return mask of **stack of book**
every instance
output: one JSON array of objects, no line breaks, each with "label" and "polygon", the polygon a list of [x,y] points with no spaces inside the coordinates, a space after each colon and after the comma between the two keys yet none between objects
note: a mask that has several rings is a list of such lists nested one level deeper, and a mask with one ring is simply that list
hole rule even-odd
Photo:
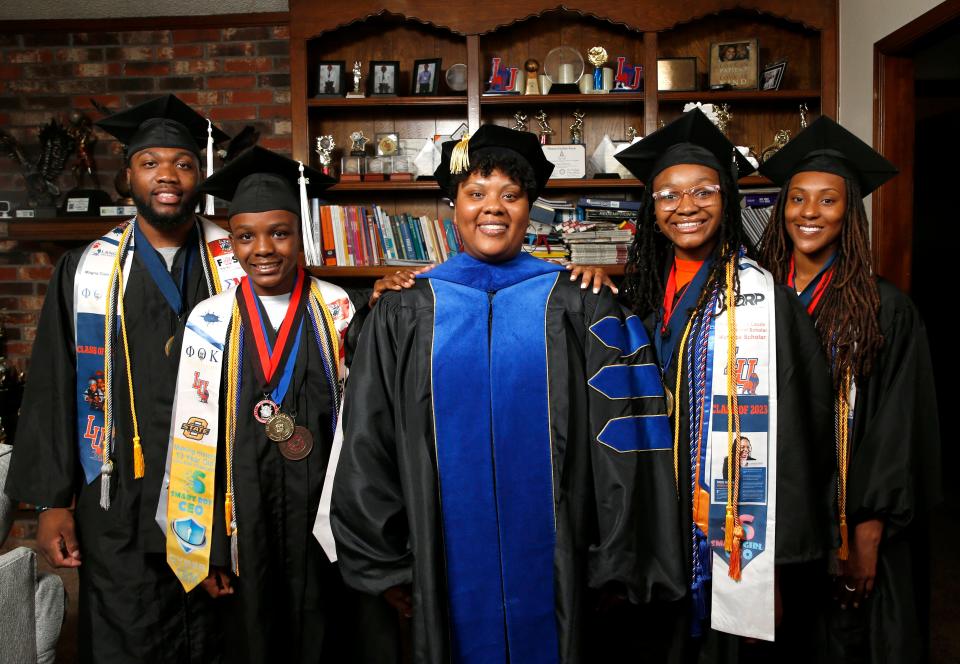
[{"label": "stack of book", "polygon": [[633,239],[640,202],[605,198],[580,198],[577,204],[579,220],[575,222],[569,221],[560,224],[564,240],[570,250],[570,261],[582,264],[626,264],[629,246]]},{"label": "stack of book", "polygon": [[440,220],[406,214],[390,215],[378,206],[368,209],[362,206],[320,205],[318,200],[313,200],[312,234],[305,233],[305,258],[308,265],[343,266],[367,266],[441,263],[458,252],[459,236],[451,219]]}]

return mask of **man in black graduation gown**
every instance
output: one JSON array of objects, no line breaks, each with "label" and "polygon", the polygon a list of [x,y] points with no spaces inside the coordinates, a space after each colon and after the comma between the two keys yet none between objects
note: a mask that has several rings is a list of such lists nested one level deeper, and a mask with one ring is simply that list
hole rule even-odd
[{"label": "man in black graduation gown", "polygon": [[[6,492],[14,498],[40,506],[38,545],[53,566],[79,568],[79,655],[82,662],[210,662],[219,656],[219,630],[211,623],[210,598],[201,592],[185,594],[163,558],[164,540],[154,521],[168,435],[175,372],[166,350],[181,321],[195,303],[211,296],[209,267],[198,236],[202,231],[194,213],[200,176],[200,146],[207,138],[207,121],[171,95],[148,102],[101,121],[100,126],[126,144],[131,191],[137,206],[135,246],[123,299],[129,354],[128,366],[117,321],[112,393],[115,429],[107,511],[101,507],[101,478],[90,467],[90,445],[98,445],[98,430],[78,431],[78,395],[90,376],[78,376],[75,334],[75,287],[89,290],[106,308],[107,274],[102,274],[102,284],[79,282],[78,267],[88,247],[68,251],[57,265],[40,318]],[[131,393],[135,403],[145,474],[136,480]],[[219,129],[213,129],[216,141],[228,138]],[[157,285],[166,278],[166,293]]]},{"label": "man in black graduation gown", "polygon": [[[386,597],[412,619],[414,660],[418,662],[593,662],[625,634],[609,633],[611,643],[602,643],[587,626],[599,596],[626,596],[632,603],[678,599],[684,592],[677,507],[663,390],[652,349],[637,317],[629,317],[605,290],[597,295],[575,285],[554,266],[520,253],[531,204],[553,170],[533,136],[487,124],[467,141],[445,143],[437,178],[456,200],[456,221],[466,251],[420,277],[412,289],[384,295],[365,324],[349,378],[345,400],[345,438],[333,487],[332,524],[343,576],[350,586]],[[605,613],[595,621],[608,626],[615,616]]]}]

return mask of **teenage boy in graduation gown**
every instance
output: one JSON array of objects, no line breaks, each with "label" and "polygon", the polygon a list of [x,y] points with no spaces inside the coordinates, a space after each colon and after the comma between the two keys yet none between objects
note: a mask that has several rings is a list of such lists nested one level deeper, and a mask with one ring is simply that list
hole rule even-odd
[{"label": "teenage boy in graduation gown", "polygon": [[[364,325],[346,392],[344,441],[333,485],[332,524],[343,576],[349,586],[384,597],[412,620],[415,662],[586,662],[611,651],[624,634],[608,632],[604,643],[585,627],[599,600],[623,597],[634,603],[678,599],[684,591],[670,441],[663,392],[652,349],[638,319],[625,314],[606,289],[597,294],[573,284],[560,267],[520,253],[532,204],[553,169],[533,135],[486,124],[471,139],[445,144],[437,178],[456,202],[455,217],[465,252],[422,275],[412,289],[384,295]],[[594,618],[599,625],[610,625],[616,612]]]},{"label": "teenage boy in graduation gown", "polygon": [[[225,232],[194,214],[200,177],[200,147],[208,138],[208,122],[170,94],[102,120],[98,125],[126,144],[127,171],[138,213],[129,223],[85,247],[67,252],[57,264],[40,318],[21,415],[21,425],[5,491],[15,498],[41,506],[37,543],[52,566],[79,568],[79,657],[84,662],[166,662],[211,661],[218,653],[218,631],[210,623],[210,598],[204,593],[185,594],[163,559],[163,540],[153,520],[163,469],[175,373],[167,356],[170,341],[192,306],[232,282],[236,276]],[[107,304],[112,261],[103,259],[120,244],[132,245],[122,266],[124,336],[118,315],[112,326],[112,367],[106,366],[103,328]],[[108,464],[103,461],[104,402],[87,394],[91,380],[103,383],[112,405],[114,433]],[[219,129],[213,128],[213,140],[228,138]]]},{"label": "teenage boy in graduation gown", "polygon": [[[157,517],[167,535],[168,560],[186,588],[200,583],[216,599],[225,634],[224,657],[228,662],[394,662],[396,619],[386,602],[346,589],[335,564],[328,560],[312,533],[338,417],[345,366],[344,347],[347,328],[356,313],[350,295],[338,286],[311,278],[297,263],[301,245],[301,199],[297,190],[298,162],[255,146],[240,155],[203,184],[200,191],[230,201],[228,216],[235,255],[247,275],[237,289],[197,304],[174,346],[181,351],[173,416],[168,471]],[[186,354],[186,348],[200,337],[223,349],[223,363],[214,363]],[[205,442],[212,443],[209,468],[193,462],[178,467],[182,450]],[[307,166],[303,193],[315,196],[335,181]],[[271,417],[290,417],[291,435],[277,442]],[[183,421],[205,421],[206,435],[182,429]],[[212,495],[212,505],[193,498]],[[207,535],[198,547],[200,529]],[[198,575],[191,566],[200,559]]]},{"label": "teenage boy in graduation gown", "polygon": [[[683,554],[690,596],[674,607],[662,607],[648,624],[638,627],[670,641],[668,662],[738,662],[751,656],[770,661],[795,661],[814,651],[807,631],[814,614],[805,607],[809,579],[816,580],[831,547],[830,479],[831,467],[829,374],[818,349],[816,333],[794,296],[749,258],[740,213],[736,174],[751,168],[718,129],[696,109],[616,155],[645,184],[644,205],[631,253],[623,291],[654,337],[665,386],[673,393]],[[741,468],[737,436],[741,431],[750,441],[753,461]],[[736,342],[731,349],[717,329],[730,329],[730,299],[735,303]],[[742,417],[727,418],[731,378]],[[727,475],[743,480],[733,502],[727,492]],[[739,368],[731,377],[726,368],[732,363]]]},{"label": "teenage boy in graduation gown", "polygon": [[[837,487],[835,512],[843,537],[834,565],[832,584],[817,610],[825,619],[824,658],[831,662],[926,662],[929,623],[928,510],[942,498],[940,476],[940,432],[930,355],[923,321],[911,299],[871,270],[869,230],[862,198],[896,175],[897,169],[868,145],[826,116],[818,119],[761,167],[761,172],[783,188],[763,240],[763,254],[776,278],[792,287],[817,325],[825,354],[833,361],[837,412],[847,412],[848,427],[837,427]],[[857,293],[852,299],[844,291]]]}]

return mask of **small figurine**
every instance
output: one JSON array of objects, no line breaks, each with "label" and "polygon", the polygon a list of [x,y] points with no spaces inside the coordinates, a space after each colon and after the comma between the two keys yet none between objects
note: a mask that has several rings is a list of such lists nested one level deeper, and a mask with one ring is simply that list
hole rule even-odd
[{"label": "small figurine", "polygon": [[574,118],[574,122],[570,127],[570,140],[572,144],[583,144],[583,130],[585,113],[578,109],[573,112],[572,117]]},{"label": "small figurine", "polygon": [[528,131],[528,118],[527,114],[521,111],[519,111],[514,114],[513,118],[515,123],[512,129],[519,131]]},{"label": "small figurine", "polygon": [[727,137],[730,120],[734,117],[730,111],[729,104],[725,103],[715,107],[716,121],[717,128]]},{"label": "small figurine", "polygon": [[76,158],[72,170],[72,174],[76,182],[76,189],[82,189],[87,175],[91,177],[94,187],[99,186],[93,154],[94,147],[97,141],[90,119],[75,109],[69,116],[69,124],[67,131],[76,143]]},{"label": "small figurine", "polygon": [[358,60],[354,62],[352,71],[353,77],[353,90],[346,95],[347,98],[364,98],[365,96],[361,89],[362,63]]},{"label": "small figurine", "polygon": [[535,117],[539,126],[539,133],[540,143],[543,145],[549,144],[549,136],[555,132],[549,126],[547,122],[547,116],[544,110],[540,110]]},{"label": "small figurine", "polygon": [[800,118],[800,125],[801,129],[807,128],[808,124],[807,116],[808,110],[808,106],[806,102],[800,104],[799,108]]}]

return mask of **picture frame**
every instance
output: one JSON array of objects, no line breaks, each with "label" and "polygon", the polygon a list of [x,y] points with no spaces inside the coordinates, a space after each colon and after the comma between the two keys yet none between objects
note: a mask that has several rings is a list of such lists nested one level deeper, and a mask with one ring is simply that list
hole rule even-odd
[{"label": "picture frame", "polygon": [[398,96],[399,61],[372,60],[369,64],[369,72],[368,76],[369,94],[372,96]]},{"label": "picture frame", "polygon": [[441,58],[431,58],[427,59],[418,59],[414,61],[411,85],[411,94],[414,96],[434,96],[438,93],[441,70]]},{"label": "picture frame", "polygon": [[342,97],[345,93],[345,61],[322,61],[318,63],[317,74],[317,90],[316,97]]},{"label": "picture frame", "polygon": [[787,64],[786,60],[766,64],[763,69],[763,74],[761,82],[761,90],[779,90],[781,86]]},{"label": "picture frame", "polygon": [[657,71],[658,91],[696,91],[698,86],[697,57],[677,57],[675,58],[661,58],[657,60]]},{"label": "picture frame", "polygon": [[759,40],[755,38],[743,38],[711,43],[709,55],[709,89],[724,89],[755,90],[759,88]]}]

